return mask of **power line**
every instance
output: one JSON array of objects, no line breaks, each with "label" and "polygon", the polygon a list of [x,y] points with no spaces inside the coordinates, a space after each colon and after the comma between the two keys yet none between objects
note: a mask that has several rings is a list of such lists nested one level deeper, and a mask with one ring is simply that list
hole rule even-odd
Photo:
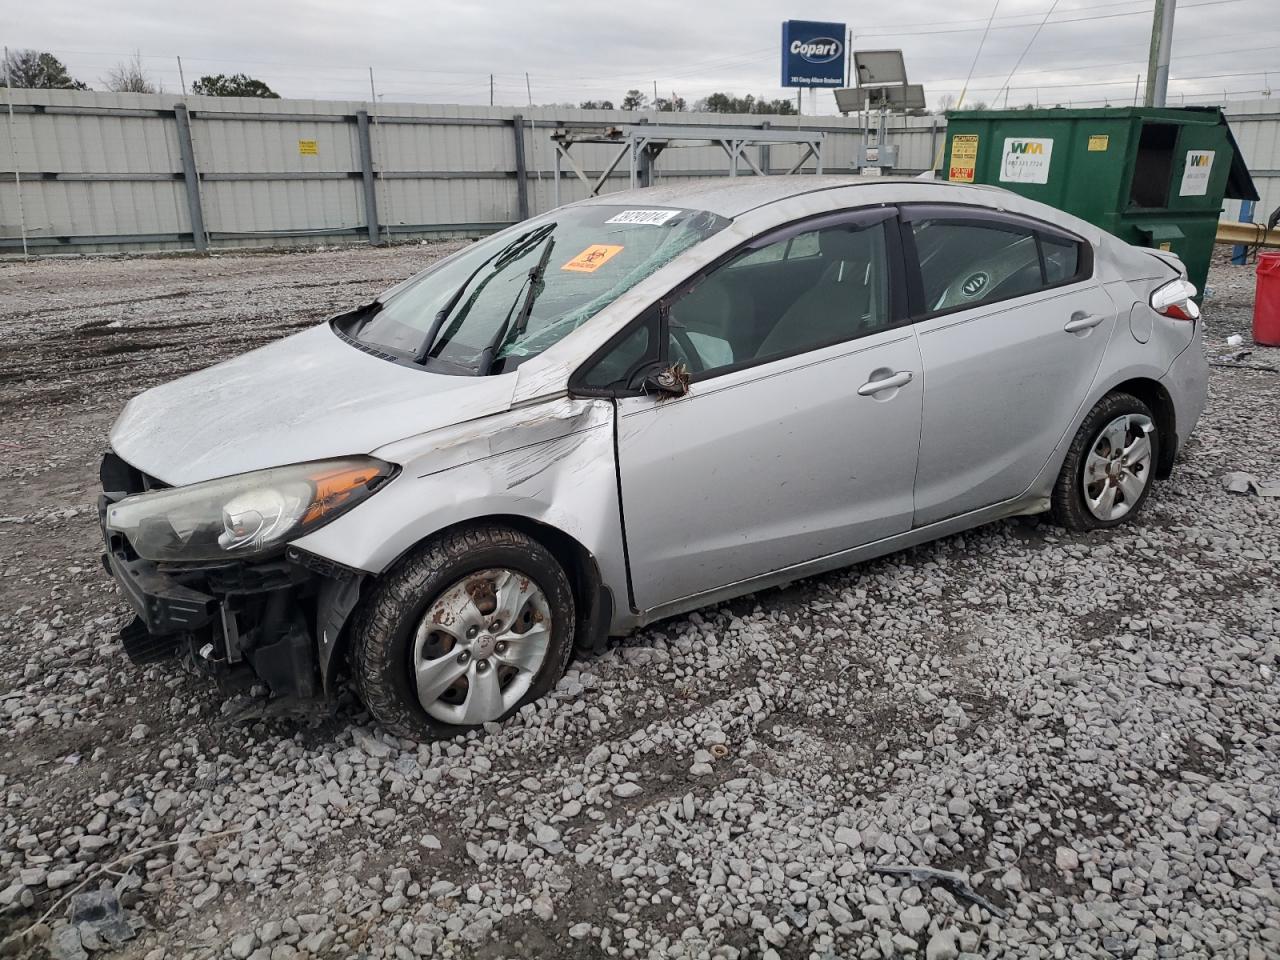
[{"label": "power line", "polygon": [[[980,57],[987,38],[999,7],[1000,0],[995,0],[991,13],[970,66],[969,72],[962,87],[957,106],[963,104],[964,98]],[[938,166],[936,160],[934,166]]]},{"label": "power line", "polygon": [[[1001,86],[994,89],[996,96],[1013,89],[1111,86],[1111,81],[1089,81],[1085,75],[1078,81],[1041,84],[1026,83],[1028,77],[1071,75],[1085,70],[1143,62],[1139,61],[1117,61],[1024,71],[1019,68],[1043,29],[1053,26],[1138,16],[1148,13],[1151,4],[1133,0],[1065,7],[1055,0],[1047,8],[1033,13],[998,14],[999,1],[987,19],[934,21],[913,32],[913,37],[982,31],[978,54],[963,81],[962,94],[975,92],[970,83],[986,75],[975,75],[983,51],[989,53],[995,30],[1035,28],[1030,40]],[[680,64],[674,72],[666,68],[638,68],[625,74],[572,76],[534,72],[534,80],[550,94],[562,89],[574,99],[611,95],[612,84],[637,87],[648,84],[655,75],[664,85],[675,81],[687,98],[715,89],[729,89],[746,85],[773,91],[773,85],[748,77],[775,47],[771,46]],[[472,77],[485,81],[486,95],[489,72],[379,66],[379,78],[388,94],[429,98],[442,95],[462,100],[476,84]],[[277,76],[289,79],[312,96],[319,96],[317,80],[345,84],[347,71],[352,71],[353,91],[329,95],[339,99],[361,99],[353,88],[367,68],[346,63],[327,65],[304,61],[222,57],[183,56],[184,63],[195,62],[216,65],[262,65],[287,69],[269,71],[272,82]],[[143,56],[146,61],[160,61],[151,69],[167,83],[177,78],[172,69],[172,54]],[[513,97],[517,86],[523,86],[523,73],[495,74],[496,88]],[[873,31],[858,36],[892,36],[895,28],[913,26],[905,21],[867,25]],[[1234,4],[1242,0],[1199,0],[1179,5],[1185,10]],[[69,50],[64,52],[99,59],[110,59],[129,55]],[[1236,76],[1256,76],[1273,71],[1259,71],[1255,73],[1203,75],[1203,79]],[[1270,51],[1273,46],[1220,51],[1234,55],[1255,50]],[[985,26],[951,30],[951,26],[976,22]],[[1117,11],[1118,6],[1143,5],[1143,10]],[[1175,83],[1193,82],[1202,77],[1175,77]],[[1131,86],[1132,78],[1115,81],[1114,86]],[[1174,60],[1206,55],[1202,52],[1176,56]],[[1025,80],[1022,88],[1012,88],[1014,78]],[[1037,23],[1022,22],[1033,16],[1041,18]],[[933,84],[944,84],[950,80],[925,80]],[[322,70],[338,76],[316,76]],[[719,72],[737,76],[714,77]],[[993,88],[975,88],[989,94]],[[732,71],[740,65],[751,69]],[[1090,47],[1096,52],[1107,47]],[[1097,10],[1108,12],[1079,14]]]},{"label": "power line", "polygon": [[[858,32],[857,37],[910,36],[922,36],[974,32],[985,28],[971,27],[972,28],[931,30],[897,31],[878,33],[870,33]],[[1049,26],[1148,15],[1150,10],[1139,10],[1123,13],[1104,14],[1048,21]],[[1246,0],[1201,0],[1201,2],[1186,4],[1183,9],[1239,3]],[[994,26],[990,29],[999,30],[1024,29],[1032,24]]]},{"label": "power line", "polygon": [[[1107,86],[1130,86],[1132,82],[1131,78],[1120,78],[1114,80],[1060,83],[1056,84],[1033,84],[1022,87],[1009,89],[1059,89]],[[1243,77],[1264,76],[1276,70],[1260,70],[1256,71],[1224,74],[1193,75],[1170,78],[1170,82],[1186,82]],[[975,92],[988,93],[994,90],[1003,92],[1002,88],[975,88]]]},{"label": "power line", "polygon": [[1058,5],[1058,0],[1054,1],[1019,55],[1002,88],[997,91],[995,99],[999,98],[1001,92],[1007,90],[1011,80],[1046,23]]},{"label": "power line", "polygon": [[[940,20],[870,24],[865,26],[872,28],[931,26],[970,23],[984,24],[988,18],[976,17],[951,20]],[[1082,5],[1065,8],[1066,13],[1095,9],[1110,8],[1118,6],[1146,5],[1149,0],[1112,0],[1108,2]],[[1027,19],[1041,16],[1040,11],[1030,11],[1025,13],[1009,14],[997,16],[995,20]],[[1033,22],[1014,26],[1032,26]],[[1141,13],[1149,12],[1149,8],[1136,12]],[[866,35],[859,32],[855,36]]]}]

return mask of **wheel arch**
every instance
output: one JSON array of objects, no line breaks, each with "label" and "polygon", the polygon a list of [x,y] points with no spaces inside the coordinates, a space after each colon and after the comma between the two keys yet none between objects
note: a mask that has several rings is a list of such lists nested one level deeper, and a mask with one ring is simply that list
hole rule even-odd
[{"label": "wheel arch", "polygon": [[573,590],[576,614],[575,633],[575,649],[589,653],[602,652],[607,642],[614,611],[612,592],[604,581],[599,564],[590,550],[576,538],[558,527],[530,517],[512,514],[495,514],[465,523],[495,523],[519,530],[544,546],[565,570]]},{"label": "wheel arch", "polygon": [[[605,581],[596,558],[589,549],[576,538],[562,529],[528,516],[504,513],[492,513],[458,520],[436,530],[409,545],[380,574],[367,576],[361,590],[362,600],[378,576],[384,576],[425,543],[461,528],[492,525],[504,526],[520,531],[547,549],[566,572],[573,592],[575,607],[575,649],[585,653],[599,653],[606,647],[614,611],[613,593]],[[354,618],[348,618],[332,656],[343,656],[351,640],[350,634]]]},{"label": "wheel arch", "polygon": [[1151,409],[1156,422],[1160,443],[1155,475],[1162,480],[1171,474],[1178,447],[1176,410],[1173,399],[1166,388],[1156,380],[1146,377],[1135,377],[1114,385],[1104,395],[1126,393],[1139,399]]}]

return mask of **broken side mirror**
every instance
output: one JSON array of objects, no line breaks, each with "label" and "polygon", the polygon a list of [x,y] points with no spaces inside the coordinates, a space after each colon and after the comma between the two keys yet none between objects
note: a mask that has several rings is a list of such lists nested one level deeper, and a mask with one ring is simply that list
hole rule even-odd
[{"label": "broken side mirror", "polygon": [[684,396],[688,393],[690,380],[689,372],[685,364],[681,362],[668,367],[650,371],[642,380],[641,387],[646,395],[657,395],[659,399]]}]

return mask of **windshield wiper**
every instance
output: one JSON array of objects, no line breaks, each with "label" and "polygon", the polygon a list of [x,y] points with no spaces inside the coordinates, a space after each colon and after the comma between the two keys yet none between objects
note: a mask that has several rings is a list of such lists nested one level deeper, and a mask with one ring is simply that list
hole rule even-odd
[{"label": "windshield wiper", "polygon": [[[547,242],[537,263],[529,270],[525,297],[520,310],[516,317],[514,325],[510,325],[512,339],[518,338],[524,332],[530,318],[535,300],[543,288],[543,277],[553,249],[555,245],[555,238],[548,235]],[[509,327],[510,314],[508,314],[490,342],[483,350],[478,361],[477,376],[485,376],[489,374],[495,361],[497,354],[506,341]]]},{"label": "windshield wiper", "polygon": [[487,267],[494,265],[495,274],[508,264],[523,255],[556,228],[553,222],[524,233],[480,263],[454,292],[433,319],[432,324],[414,356],[414,362],[421,364],[427,359],[446,321],[476,277]]}]

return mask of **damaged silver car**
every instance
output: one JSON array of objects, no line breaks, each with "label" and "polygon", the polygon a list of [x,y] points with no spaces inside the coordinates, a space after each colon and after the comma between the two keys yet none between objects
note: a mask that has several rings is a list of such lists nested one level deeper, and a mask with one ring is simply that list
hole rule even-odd
[{"label": "damaged silver car", "polygon": [[277,697],[324,697],[347,674],[377,720],[405,737],[447,736],[507,717],[554,686],[574,653],[658,619],[1014,515],[1046,512],[1074,531],[1116,526],[1139,510],[1201,415],[1207,376],[1194,290],[1176,256],[1129,246],[1082,221],[995,188],[915,181],[767,177],[644,189],[569,205],[466,247],[377,298],[302,333],[134,397],[114,426],[102,470],[106,564],[137,613],[122,642],[138,663],[183,655],[230,682],[264,682]]}]

